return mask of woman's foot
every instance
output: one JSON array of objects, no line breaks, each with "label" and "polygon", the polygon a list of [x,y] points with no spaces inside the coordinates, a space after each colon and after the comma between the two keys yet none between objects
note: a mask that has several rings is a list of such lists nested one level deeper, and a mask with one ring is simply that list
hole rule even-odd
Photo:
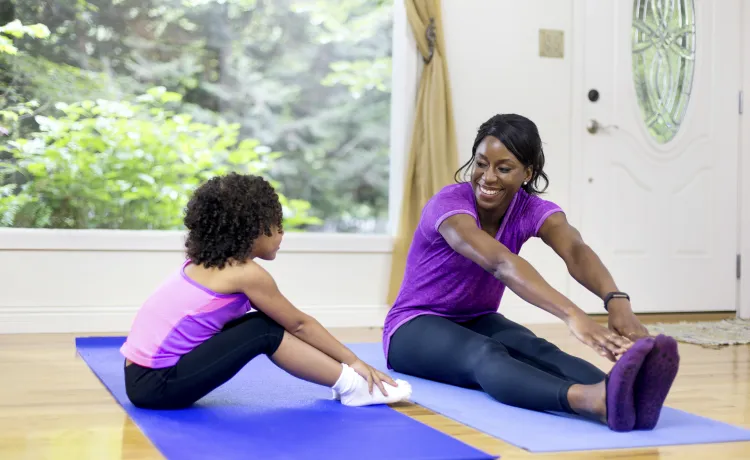
[{"label": "woman's foot", "polygon": [[656,342],[653,337],[647,337],[638,340],[619,358],[606,378],[606,391],[607,425],[614,431],[629,431],[634,428],[636,419],[634,392],[635,382],[644,361]]},{"label": "woman's foot", "polygon": [[635,382],[642,364],[654,346],[654,340],[651,336],[637,341],[621,356],[603,382],[593,385],[574,385],[570,387],[568,394],[568,400],[571,407],[576,413],[602,422],[614,431],[629,431],[634,428],[636,420],[634,393]]},{"label": "woman's foot", "polygon": [[678,372],[680,357],[679,357],[677,341],[670,337],[660,334],[655,339],[655,346],[645,359],[635,383],[635,402],[636,416],[635,429],[642,430],[651,430],[656,426],[665,400]]},{"label": "woman's foot", "polygon": [[569,404],[576,414],[607,424],[606,388],[605,381],[591,385],[575,384],[571,386],[568,392],[568,398]]},{"label": "woman's foot", "polygon": [[350,367],[343,363],[343,368],[342,373],[339,379],[333,387],[333,394],[335,399],[340,400],[344,405],[357,407],[366,405],[385,404],[390,404],[403,401],[407,401],[410,398],[412,390],[410,384],[403,380],[396,380],[397,386],[392,386],[384,381],[383,384],[388,395],[383,395],[378,386],[373,386],[373,390],[370,394],[367,381],[358,374]]}]

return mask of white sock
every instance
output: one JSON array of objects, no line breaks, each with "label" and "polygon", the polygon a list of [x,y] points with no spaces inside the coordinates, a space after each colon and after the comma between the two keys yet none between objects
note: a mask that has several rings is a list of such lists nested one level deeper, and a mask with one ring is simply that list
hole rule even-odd
[{"label": "white sock", "polygon": [[408,382],[401,380],[396,380],[399,386],[393,386],[385,382],[383,384],[389,396],[384,396],[378,387],[374,385],[372,394],[369,393],[369,389],[367,381],[346,364],[343,364],[342,374],[332,388],[334,399],[341,399],[342,404],[349,406],[360,406],[380,404],[389,404],[401,401],[405,401],[410,398],[412,390]]},{"label": "white sock", "polygon": [[335,399],[340,399],[340,394],[347,391],[355,385],[355,379],[358,375],[347,365],[342,363],[342,371],[338,379],[332,388],[334,395]]}]

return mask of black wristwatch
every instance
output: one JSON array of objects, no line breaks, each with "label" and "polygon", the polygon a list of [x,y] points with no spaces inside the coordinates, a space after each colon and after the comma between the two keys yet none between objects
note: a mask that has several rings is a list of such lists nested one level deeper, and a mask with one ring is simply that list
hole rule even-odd
[{"label": "black wristwatch", "polygon": [[628,294],[623,292],[610,292],[605,296],[604,301],[604,307],[608,312],[608,302],[615,298],[624,298],[628,300],[630,300],[630,298]]}]

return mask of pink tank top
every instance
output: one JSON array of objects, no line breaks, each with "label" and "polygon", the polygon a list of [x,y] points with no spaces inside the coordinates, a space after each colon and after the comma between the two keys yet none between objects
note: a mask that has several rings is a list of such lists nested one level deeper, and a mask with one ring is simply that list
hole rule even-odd
[{"label": "pink tank top", "polygon": [[242,316],[252,309],[252,305],[244,293],[226,294],[217,293],[195,282],[185,274],[184,269],[191,262],[187,259],[177,271],[163,282],[145,302],[137,313],[128,336],[120,351],[129,360],[144,367],[155,368],[163,368],[175,365],[181,356],[187,353],[222,330],[226,323]]}]

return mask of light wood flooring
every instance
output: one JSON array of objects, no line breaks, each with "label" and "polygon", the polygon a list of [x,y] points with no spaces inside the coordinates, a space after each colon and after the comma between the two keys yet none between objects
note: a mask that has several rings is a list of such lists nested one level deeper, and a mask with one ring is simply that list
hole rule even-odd
[{"label": "light wood flooring", "polygon": [[[157,459],[162,457],[124,412],[76,354],[73,334],[45,334],[41,335],[0,335],[0,460],[16,459]],[[681,369],[667,402],[669,406],[750,429],[750,346],[737,346],[714,350],[680,343]],[[591,459],[656,458],[703,459],[750,459],[750,442],[717,444],[673,446],[656,448],[576,452],[557,454],[532,454],[415,405],[407,404],[395,409],[478,448],[506,459],[530,458]],[[552,341],[566,351],[585,358],[607,371],[612,365],[572,338],[563,325],[529,325],[535,333]],[[379,341],[380,329],[333,329],[334,334],[342,341]],[[691,318],[698,320],[721,317],[709,315]],[[655,317],[648,320],[681,319],[677,317]]]}]

